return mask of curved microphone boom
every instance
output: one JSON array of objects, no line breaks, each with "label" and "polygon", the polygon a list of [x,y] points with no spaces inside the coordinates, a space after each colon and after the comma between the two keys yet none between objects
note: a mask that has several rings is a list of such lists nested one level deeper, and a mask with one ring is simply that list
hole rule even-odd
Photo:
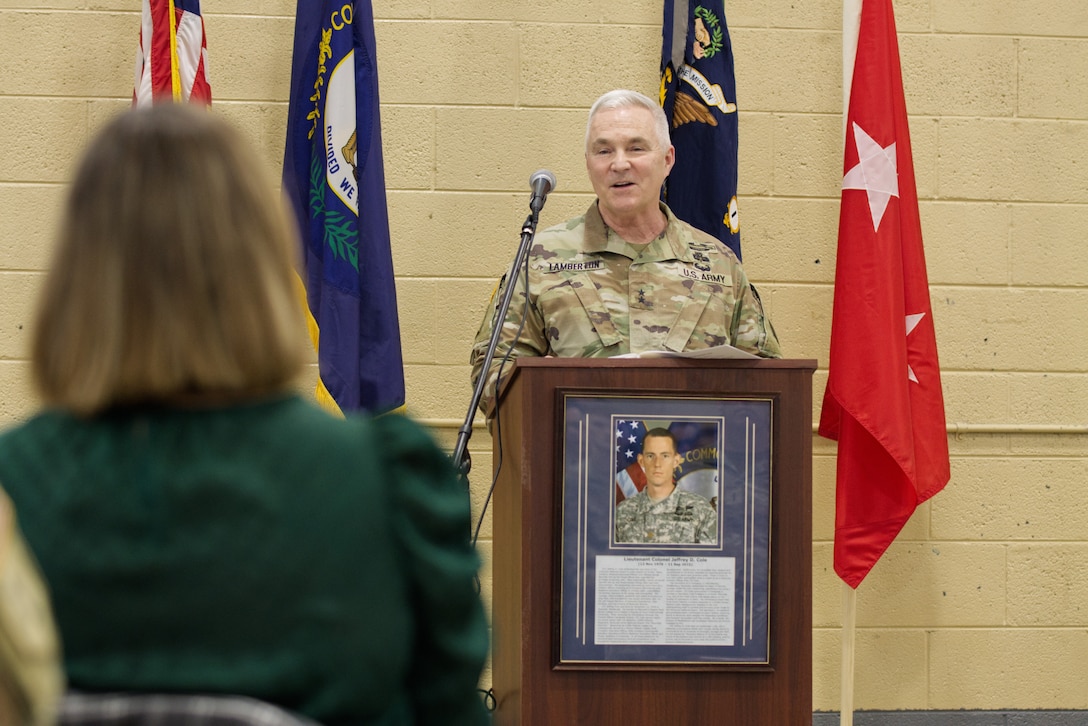
[{"label": "curved microphone boom", "polygon": [[541,169],[533,173],[530,178],[530,185],[532,193],[530,204],[530,208],[534,215],[538,214],[544,205],[547,195],[556,188],[557,184],[555,175],[549,170],[545,169]]}]

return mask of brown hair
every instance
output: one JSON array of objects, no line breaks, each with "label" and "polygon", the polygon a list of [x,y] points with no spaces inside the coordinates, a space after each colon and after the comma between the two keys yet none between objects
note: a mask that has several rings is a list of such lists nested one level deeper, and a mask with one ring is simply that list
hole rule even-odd
[{"label": "brown hair", "polygon": [[151,402],[180,404],[205,398],[246,398],[286,388],[302,368],[305,338],[293,264],[297,249],[295,229],[267,173],[236,131],[208,111],[170,103],[124,113],[101,130],[85,153],[70,190],[51,267],[40,298],[32,344],[33,380],[45,403],[89,415],[117,405]]},{"label": "brown hair", "polygon": [[671,441],[673,452],[678,454],[678,442],[674,433],[667,429],[662,427],[657,427],[649,430],[644,436],[642,446],[644,451],[646,443],[646,440],[652,438],[666,438]]}]

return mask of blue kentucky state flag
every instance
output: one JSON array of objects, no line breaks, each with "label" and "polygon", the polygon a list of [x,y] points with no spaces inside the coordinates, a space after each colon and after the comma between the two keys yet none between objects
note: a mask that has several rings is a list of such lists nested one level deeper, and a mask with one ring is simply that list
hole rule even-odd
[{"label": "blue kentucky state flag", "polygon": [[672,142],[676,150],[675,165],[665,183],[663,198],[679,218],[716,237],[741,256],[736,194],[737,174],[738,125],[733,57],[722,0],[664,0],[660,101],[670,122]]},{"label": "blue kentucky state flag", "polygon": [[298,219],[304,247],[303,273],[311,331],[319,361],[318,401],[342,412],[360,409],[379,412],[403,406],[405,395],[401,347],[389,233],[381,141],[373,14],[370,0],[354,1],[298,0],[297,7],[283,183]]}]

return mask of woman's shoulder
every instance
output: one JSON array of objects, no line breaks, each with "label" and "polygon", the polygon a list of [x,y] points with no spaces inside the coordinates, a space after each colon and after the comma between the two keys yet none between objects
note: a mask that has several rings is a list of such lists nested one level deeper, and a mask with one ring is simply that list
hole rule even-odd
[{"label": "woman's shoulder", "polygon": [[76,419],[63,411],[51,410],[44,410],[19,423],[12,425],[0,432],[0,458],[11,455],[26,448],[47,445],[54,440],[66,440]]},{"label": "woman's shoulder", "polygon": [[390,460],[441,455],[436,443],[426,428],[406,415],[396,412],[379,415],[356,413],[340,416],[326,411],[311,401],[296,397],[274,406],[276,413],[270,416],[258,413],[257,417],[287,444],[293,441],[318,444],[327,451],[348,451],[385,460]]}]

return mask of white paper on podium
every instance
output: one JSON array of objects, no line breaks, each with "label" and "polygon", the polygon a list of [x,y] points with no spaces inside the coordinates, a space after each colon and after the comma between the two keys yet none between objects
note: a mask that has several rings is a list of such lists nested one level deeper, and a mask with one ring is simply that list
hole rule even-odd
[{"label": "white paper on podium", "polygon": [[644,351],[639,353],[631,353],[614,356],[616,358],[680,358],[703,359],[756,359],[760,357],[727,344],[719,346],[688,351],[678,352],[663,350]]}]

